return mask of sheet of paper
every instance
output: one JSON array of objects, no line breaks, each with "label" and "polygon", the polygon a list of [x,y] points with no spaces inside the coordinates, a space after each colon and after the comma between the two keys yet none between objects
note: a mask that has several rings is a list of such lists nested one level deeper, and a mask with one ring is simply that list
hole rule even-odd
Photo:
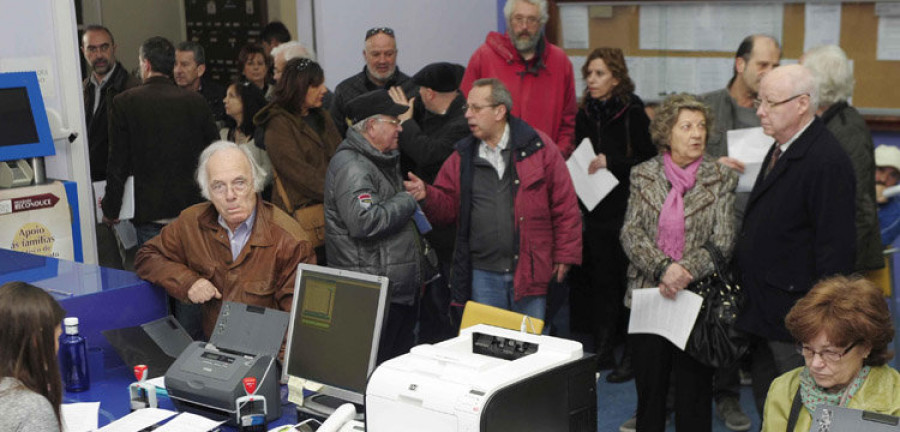
[{"label": "sheet of paper", "polygon": [[877,2],[875,5],[875,12],[876,16],[900,16],[900,3],[892,1],[890,2]]},{"label": "sheet of paper", "polygon": [[98,429],[98,418],[100,402],[87,402],[85,403],[74,403],[62,404],[60,408],[60,414],[62,418],[63,428],[63,432],[89,432]]},{"label": "sheet of paper", "polygon": [[224,421],[219,422],[194,414],[185,412],[180,414],[158,428],[154,429],[154,432],[206,432],[215,428],[224,423]]},{"label": "sheet of paper", "polygon": [[166,389],[164,376],[159,376],[159,377],[148,379],[147,382],[152,384],[156,387],[162,389]]},{"label": "sheet of paper", "polygon": [[[131,220],[134,216],[134,180],[133,176],[129,176],[126,180],[124,187],[124,191],[121,209],[119,215],[119,220]],[[100,203],[105,195],[106,180],[92,183],[94,194],[95,210],[98,223],[103,220],[103,215]]]},{"label": "sheet of paper", "polygon": [[588,210],[593,210],[599,202],[609,194],[619,183],[615,176],[607,169],[602,169],[592,174],[588,174],[588,167],[591,161],[596,157],[589,139],[584,138],[567,162],[567,166],[577,195]]},{"label": "sheet of paper", "polygon": [[805,6],[805,23],[814,23],[814,25],[805,25],[804,48],[804,53],[812,48],[823,45],[839,45],[840,41],[841,3],[830,3],[818,4],[809,2]]},{"label": "sheet of paper", "polygon": [[589,25],[588,6],[584,5],[575,5],[561,4],[559,8],[560,13],[561,27],[563,30],[563,47],[567,49],[589,49]]},{"label": "sheet of paper", "polygon": [[892,17],[880,17],[878,21],[877,60],[900,60],[900,17]]},{"label": "sheet of paper", "polygon": [[732,53],[746,35],[759,33],[772,35],[778,40],[782,40],[782,33],[784,9],[783,4],[728,4],[721,3],[685,4],[645,5],[640,7],[639,49],[655,50],[718,51]]},{"label": "sheet of paper", "polygon": [[[574,75],[575,81],[575,89],[576,97],[579,101],[582,97],[586,88],[586,84],[580,72],[576,72]],[[586,60],[586,56],[577,56],[569,55],[569,59],[575,71],[579,71]]]},{"label": "sheet of paper", "polygon": [[176,412],[168,410],[155,408],[145,408],[133,412],[119,419],[100,429],[98,432],[137,432],[148,427],[156,424],[164,420],[177,414]]},{"label": "sheet of paper", "polygon": [[754,128],[736,129],[727,131],[728,155],[731,157],[739,160],[745,164],[745,171],[740,177],[736,192],[747,192],[751,191],[764,161],[766,154],[773,144],[774,139],[764,134],[762,127]]},{"label": "sheet of paper", "polygon": [[684,349],[702,305],[702,297],[692,292],[685,290],[679,291],[674,301],[660,295],[658,287],[634,290],[632,294],[631,313],[628,330],[629,334],[640,333],[647,333],[656,334],[666,338],[679,348]]},{"label": "sheet of paper", "polygon": [[114,227],[119,239],[122,243],[124,249],[131,249],[137,245],[137,236],[135,227],[130,220],[121,220]]}]

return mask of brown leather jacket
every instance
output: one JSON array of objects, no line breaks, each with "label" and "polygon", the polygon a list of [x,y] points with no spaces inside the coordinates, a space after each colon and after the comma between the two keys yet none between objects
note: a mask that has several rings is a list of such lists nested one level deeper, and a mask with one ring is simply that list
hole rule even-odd
[{"label": "brown leather jacket", "polygon": [[237,259],[233,263],[227,232],[218,222],[218,214],[214,206],[208,202],[195,205],[184,210],[176,220],[162,229],[160,235],[145,243],[138,252],[135,261],[135,268],[140,277],[164,289],[173,297],[186,302],[188,289],[200,278],[208,279],[222,294],[222,299],[213,299],[202,304],[204,335],[209,338],[224,300],[290,311],[292,305],[295,275],[298,262],[315,263],[315,255],[300,226],[289,216],[269,203],[258,198],[254,224],[250,238]]}]

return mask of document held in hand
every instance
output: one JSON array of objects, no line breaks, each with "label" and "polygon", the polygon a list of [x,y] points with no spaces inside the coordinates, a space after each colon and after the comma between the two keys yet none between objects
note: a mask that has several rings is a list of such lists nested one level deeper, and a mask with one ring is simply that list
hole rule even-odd
[{"label": "document held in hand", "polygon": [[740,175],[736,192],[750,192],[762,168],[763,162],[768,151],[772,146],[774,139],[764,134],[762,127],[754,127],[756,128],[736,129],[727,131],[728,155],[733,158],[739,160],[744,163],[745,167],[744,173]]},{"label": "document held in hand", "polygon": [[592,160],[596,157],[589,139],[585,137],[566,163],[577,195],[588,210],[593,210],[599,202],[607,196],[619,183],[618,179],[607,169],[601,169],[592,174],[588,174],[588,168]]}]

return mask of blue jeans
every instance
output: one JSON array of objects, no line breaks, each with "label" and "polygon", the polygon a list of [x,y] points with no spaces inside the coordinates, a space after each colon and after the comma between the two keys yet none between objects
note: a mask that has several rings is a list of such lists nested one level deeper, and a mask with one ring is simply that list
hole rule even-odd
[{"label": "blue jeans", "polygon": [[165,225],[152,222],[141,224],[134,224],[137,238],[137,247],[139,248],[147,241],[159,234],[161,230]]},{"label": "blue jeans", "polygon": [[473,269],[472,276],[472,300],[481,303],[509,310],[543,320],[545,316],[546,304],[546,296],[527,296],[518,301],[514,301],[514,274],[493,272],[484,270]]}]

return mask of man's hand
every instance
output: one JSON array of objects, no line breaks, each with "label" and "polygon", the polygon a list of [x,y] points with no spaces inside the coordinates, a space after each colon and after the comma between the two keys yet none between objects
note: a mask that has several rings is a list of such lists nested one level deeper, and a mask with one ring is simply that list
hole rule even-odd
[{"label": "man's hand", "polygon": [[404,181],[403,183],[406,190],[416,201],[420,201],[426,199],[426,190],[424,181],[419,178],[414,174],[412,172],[408,172],[409,181]]},{"label": "man's hand", "polygon": [[590,163],[588,169],[588,174],[593,174],[599,170],[607,167],[607,160],[605,154],[599,153]]},{"label": "man's hand", "polygon": [[214,298],[219,299],[223,298],[220,292],[208,279],[201,278],[194,282],[188,291],[188,297],[191,302],[195,304],[204,303]]},{"label": "man's hand", "polygon": [[744,163],[737,159],[725,156],[723,156],[718,159],[718,163],[722,164],[742,174],[744,173],[745,167]]},{"label": "man's hand", "polygon": [[556,281],[559,283],[563,282],[564,279],[571,266],[570,264],[560,263],[555,263],[553,266],[553,272],[556,276]]},{"label": "man's hand", "polygon": [[876,193],[876,202],[880,204],[883,204],[888,202],[888,198],[884,197],[884,191],[886,188],[885,184],[876,183],[875,187]]},{"label": "man's hand", "polygon": [[117,224],[121,221],[118,218],[114,219],[110,219],[105,216],[103,216],[102,222],[108,226],[112,227],[112,226]]},{"label": "man's hand", "polygon": [[388,93],[395,103],[408,106],[410,108],[405,112],[397,117],[402,122],[406,121],[412,118],[414,98],[407,99],[407,98],[402,89],[398,86],[394,86],[389,89]]},{"label": "man's hand", "polygon": [[678,291],[685,289],[693,279],[692,275],[684,267],[677,263],[671,263],[665,271],[661,279],[659,287],[660,294],[669,299],[674,299]]}]

